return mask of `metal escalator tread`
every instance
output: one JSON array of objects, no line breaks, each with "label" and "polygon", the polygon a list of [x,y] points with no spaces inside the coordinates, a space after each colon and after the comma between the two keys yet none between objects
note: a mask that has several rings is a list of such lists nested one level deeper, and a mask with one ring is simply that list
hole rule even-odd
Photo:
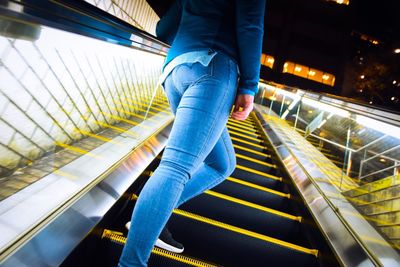
[{"label": "metal escalator tread", "polygon": [[307,254],[314,255],[316,258],[318,255],[318,250],[314,249],[311,249],[300,246],[281,240],[268,236],[264,235],[251,231],[231,225],[218,221],[214,220],[192,213],[178,209],[174,209],[173,213],[187,218],[212,225],[219,228],[231,231],[254,238],[278,245],[282,247],[300,252]]},{"label": "metal escalator tread", "polygon": [[239,179],[232,177],[228,177],[226,180],[231,182],[239,184],[256,189],[276,195],[286,198],[290,198],[290,194],[288,194],[275,190],[265,187],[249,182]]},{"label": "metal escalator tread", "polygon": [[[168,267],[172,265],[172,266],[177,267],[191,266],[202,267],[215,267],[220,266],[215,264],[207,262],[180,254],[173,253],[157,247],[154,247],[151,256],[149,260],[149,266],[159,267],[162,266]],[[102,239],[108,240],[115,243],[121,245],[121,251],[123,246],[126,242],[127,238],[120,233],[105,229],[102,235]]]}]

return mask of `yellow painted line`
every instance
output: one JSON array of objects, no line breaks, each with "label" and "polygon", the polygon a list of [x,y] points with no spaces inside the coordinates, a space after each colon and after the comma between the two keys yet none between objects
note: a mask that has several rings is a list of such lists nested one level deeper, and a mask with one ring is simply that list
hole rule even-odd
[{"label": "yellow painted line", "polygon": [[279,211],[272,209],[256,204],[236,198],[210,190],[208,190],[203,193],[219,198],[239,204],[259,210],[276,215],[282,217],[292,220],[300,222],[302,221],[302,217],[300,216],[296,216]]},{"label": "yellow painted line", "polygon": [[[180,262],[193,266],[200,267],[216,267],[218,266],[214,265],[195,259],[182,255],[170,252],[163,249],[157,248],[159,247],[155,247],[152,249],[152,253],[160,256],[174,260]],[[102,235],[102,239],[104,239],[105,238],[121,244],[126,244],[126,242],[127,238],[122,235],[122,233],[112,231],[105,229]]]},{"label": "yellow painted line", "polygon": [[55,174],[63,176],[67,178],[72,179],[74,180],[78,178],[79,177],[75,175],[64,171],[62,171],[58,169],[56,170],[52,173],[56,173]]},{"label": "yellow painted line", "polygon": [[[126,99],[126,101],[136,105],[136,106],[125,103],[118,101],[117,102],[117,103],[122,104],[128,106],[132,108],[136,108],[138,106],[143,106],[144,103],[148,104],[147,105],[146,108],[148,108],[150,103],[150,102],[142,102],[134,100],[128,99]],[[166,108],[164,109],[159,108],[154,106],[155,105],[151,105],[150,108],[151,109],[153,109],[157,111],[164,112],[170,112],[170,110],[168,108],[170,106],[165,106]],[[158,105],[158,104],[156,105],[161,106],[163,105]]]},{"label": "yellow painted line", "polygon": [[255,126],[254,124],[246,122],[234,120],[233,119],[229,119],[231,120],[227,120],[233,124],[240,125],[251,128],[254,128]]},{"label": "yellow painted line", "polygon": [[287,248],[308,254],[314,255],[316,258],[318,255],[318,250],[310,249],[297,245],[284,241],[271,237],[254,232],[231,225],[214,220],[201,216],[182,210],[177,209],[172,212],[175,214],[201,222],[220,228],[238,233],[254,238],[262,240],[271,243]]},{"label": "yellow painted line", "polygon": [[100,122],[95,124],[99,124],[99,125],[116,131],[130,135],[136,138],[139,138],[139,135],[138,134],[122,128],[105,123]]},{"label": "yellow painted line", "polygon": [[237,136],[239,136],[247,139],[250,140],[256,141],[258,143],[262,143],[262,140],[256,138],[250,137],[246,135],[239,133],[236,132],[231,130],[228,130],[228,132]]},{"label": "yellow painted line", "polygon": [[102,157],[94,154],[90,152],[87,150],[74,146],[69,145],[61,142],[55,141],[55,143],[56,145],[66,149],[69,150],[76,152],[80,154],[86,155],[94,158],[101,159],[102,159]]},{"label": "yellow painted line", "polygon": [[150,114],[155,116],[160,115],[162,114],[160,113],[165,113],[166,111],[167,110],[158,112],[149,111],[152,109],[150,106],[149,110],[146,109],[139,106],[135,106],[124,103],[119,102],[121,103],[120,104],[127,107],[132,109],[137,110],[144,112],[148,112]]},{"label": "yellow painted line", "polygon": [[243,159],[256,163],[260,165],[266,166],[267,167],[276,168],[278,167],[274,164],[267,163],[250,157],[236,153],[236,157],[239,158]]},{"label": "yellow painted line", "polygon": [[257,155],[269,158],[271,158],[271,155],[269,154],[263,153],[249,148],[234,144],[233,143],[233,147],[236,148],[252,153]]},{"label": "yellow painted line", "polygon": [[[112,107],[111,109],[127,114],[131,116],[139,118],[145,120],[157,122],[158,121],[153,118],[146,117],[138,114],[127,111],[122,110]],[[137,124],[138,126],[139,122],[135,122],[121,117],[110,114],[105,114],[115,118],[113,117],[119,118],[119,120],[123,121],[136,126]]]},{"label": "yellow painted line", "polygon": [[268,178],[275,180],[281,181],[283,180],[282,177],[275,176],[270,174],[264,173],[260,171],[256,170],[240,165],[236,165],[236,168],[249,172],[255,174]]},{"label": "yellow painted line", "polygon": [[255,144],[251,142],[246,141],[235,137],[231,137],[231,140],[239,142],[255,147],[267,150],[269,149],[265,146],[257,144]]},{"label": "yellow painted line", "polygon": [[[148,104],[150,103],[150,100],[146,100],[146,98],[144,101],[140,102],[139,100],[139,102],[135,100],[129,99],[125,99],[126,101],[131,103],[134,104],[141,104],[143,102],[143,103]],[[161,107],[169,107],[169,106],[168,102],[154,102],[152,103]]]},{"label": "yellow painted line", "polygon": [[266,192],[283,197],[288,198],[290,198],[290,194],[283,193],[279,191],[275,190],[252,183],[245,181],[232,177],[228,177],[226,180],[239,184],[243,185],[256,189]]},{"label": "yellow painted line", "polygon": [[114,141],[113,139],[107,138],[99,135],[93,134],[93,133],[78,129],[76,129],[76,131],[81,133],[87,136],[89,136],[105,142],[106,142],[118,145],[122,145],[122,143]]},{"label": "yellow painted line", "polygon": [[233,126],[227,125],[227,128],[232,130],[236,130],[235,131],[250,135],[257,137],[260,137],[260,135],[259,135],[253,131],[246,130]]},{"label": "yellow painted line", "polygon": [[228,120],[227,125],[229,125],[240,128],[244,130],[252,131],[255,132],[257,131],[255,127],[253,126],[245,126],[240,124],[236,124],[230,121],[229,122]]}]

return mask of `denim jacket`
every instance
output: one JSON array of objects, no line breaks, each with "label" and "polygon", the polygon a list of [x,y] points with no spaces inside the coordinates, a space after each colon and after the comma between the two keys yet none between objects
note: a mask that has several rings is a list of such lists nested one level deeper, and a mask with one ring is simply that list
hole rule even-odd
[{"label": "denim jacket", "polygon": [[258,91],[258,86],[260,67],[260,59],[262,47],[264,16],[266,0],[176,0],[175,2],[157,24],[156,33],[159,39],[171,45],[165,64],[167,64],[176,57],[180,55],[188,52],[211,49],[228,55],[238,63],[240,75],[238,94],[249,94],[253,95]]}]

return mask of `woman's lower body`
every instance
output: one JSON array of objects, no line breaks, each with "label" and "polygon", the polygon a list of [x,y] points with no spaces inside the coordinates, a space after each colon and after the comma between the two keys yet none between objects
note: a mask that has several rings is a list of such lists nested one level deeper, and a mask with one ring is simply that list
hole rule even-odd
[{"label": "woman's lower body", "polygon": [[160,164],[141,191],[133,212],[128,238],[119,262],[119,267],[146,266],[154,244],[174,209],[186,201],[217,185],[233,172],[236,162],[233,146],[226,127],[227,120],[236,95],[237,80],[238,76],[236,63],[223,54],[217,53],[208,66],[204,66],[200,63],[182,64],[177,66],[165,80],[164,87],[173,112],[176,117],[165,149]]}]

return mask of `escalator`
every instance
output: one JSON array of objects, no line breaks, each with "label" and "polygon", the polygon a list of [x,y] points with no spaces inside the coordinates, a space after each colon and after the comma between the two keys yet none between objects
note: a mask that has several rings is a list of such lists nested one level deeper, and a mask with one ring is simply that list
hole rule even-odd
[{"label": "escalator", "polygon": [[[253,115],[244,122],[231,120],[228,123],[228,129],[234,144],[238,164],[232,175],[220,184],[175,209],[168,223],[168,227],[176,240],[184,244],[185,250],[183,254],[174,254],[158,248],[154,248],[148,266],[321,266],[321,252],[316,247],[318,242],[310,240],[309,232],[315,232],[315,225],[301,210],[301,202],[291,188],[290,181],[286,178],[267,143],[260,134],[260,129]],[[142,185],[156,167],[160,159],[159,155],[142,175],[140,183],[134,185],[123,197],[124,204],[117,205],[75,251],[64,262],[63,266],[116,266],[128,233],[124,226],[129,219]],[[337,266],[336,261],[331,258],[328,266]],[[332,257],[330,252],[323,256]]]}]

